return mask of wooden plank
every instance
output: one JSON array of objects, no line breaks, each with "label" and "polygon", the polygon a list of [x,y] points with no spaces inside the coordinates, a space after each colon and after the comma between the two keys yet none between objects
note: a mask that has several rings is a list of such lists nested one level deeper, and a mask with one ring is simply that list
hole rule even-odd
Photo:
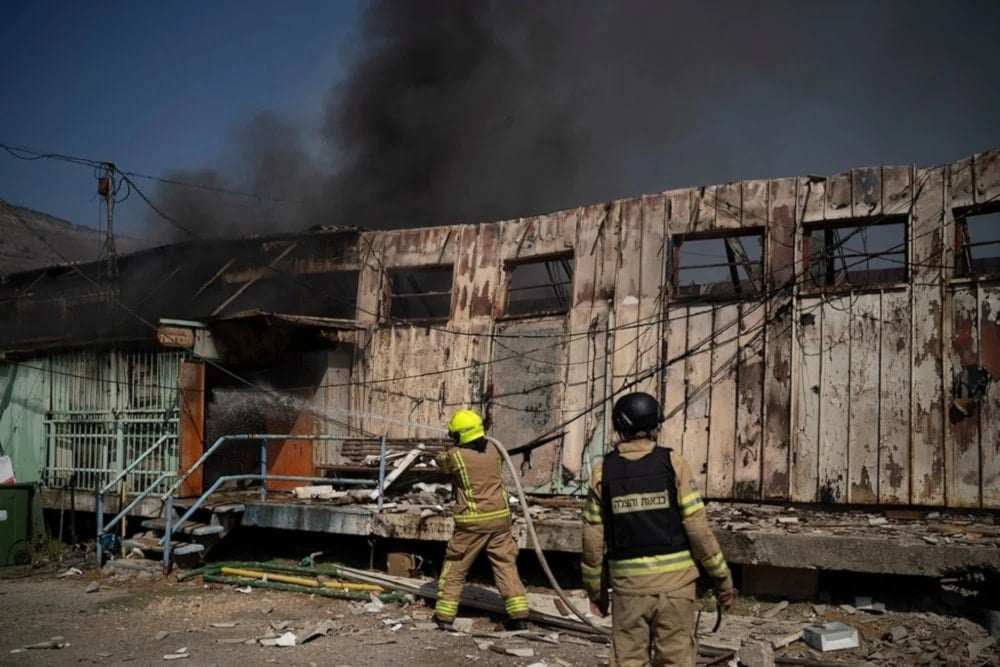
[{"label": "wooden plank", "polygon": [[641,255],[641,202],[638,198],[616,202],[612,208],[612,219],[620,230],[619,249],[622,259],[619,263],[615,281],[615,299],[614,303],[615,323],[612,383],[615,392],[636,378],[638,371],[637,364],[638,356],[639,262],[633,260]]},{"label": "wooden plank", "polygon": [[697,233],[710,232],[715,230],[717,225],[717,214],[718,210],[717,197],[717,186],[712,185],[695,189],[693,195],[694,201],[693,205],[694,209],[693,231]]},{"label": "wooden plank", "polygon": [[790,475],[790,499],[797,502],[814,502],[818,500],[818,484],[820,437],[820,401],[822,390],[821,370],[822,342],[822,317],[824,313],[821,299],[811,298],[801,298],[799,304],[797,316],[801,324],[797,330],[797,343],[794,362],[796,368],[795,389],[793,394],[795,417],[795,432],[792,444],[792,455]]},{"label": "wooden plank", "polygon": [[918,198],[914,206],[911,231],[912,319],[911,456],[912,483],[910,503],[924,505],[942,505],[945,501],[946,465],[950,465],[952,459],[945,450],[952,446],[944,437],[943,355],[944,351],[942,301],[940,268],[943,264],[943,219],[945,196],[945,184],[941,168],[919,171],[917,188]]},{"label": "wooden plank", "polygon": [[854,362],[851,358],[851,311],[852,295],[823,299],[821,336],[822,352],[820,360],[820,403],[819,407],[820,429],[818,470],[819,500],[826,503],[841,503],[846,501],[849,485],[848,444],[850,401],[850,370]]},{"label": "wooden plank", "polygon": [[[205,451],[205,362],[190,360],[181,360],[178,383],[180,410],[179,439],[179,466],[181,474],[185,474]],[[196,470],[181,484],[177,495],[184,497],[200,496],[203,491],[203,482],[204,466]]]},{"label": "wooden plank", "polygon": [[825,220],[847,219],[853,216],[852,205],[852,172],[844,172],[828,178],[826,184],[826,203],[824,215]]},{"label": "wooden plank", "polygon": [[973,159],[971,156],[955,162],[950,166],[949,173],[951,203],[953,208],[968,207],[974,205],[975,201],[974,188]]},{"label": "wooden plank", "polygon": [[740,313],[739,304],[718,306],[713,312],[713,341],[711,359],[711,387],[708,450],[707,454],[708,466],[706,496],[715,499],[731,498],[733,493],[736,416],[736,370],[738,358],[739,319]]},{"label": "wooden plank", "polygon": [[991,384],[980,406],[980,434],[982,470],[982,507],[995,510],[1000,509],[1000,381],[996,381],[1000,376],[1000,285],[993,284],[981,289],[979,309],[980,317],[980,363],[990,371],[995,380]]},{"label": "wooden plank", "polygon": [[768,196],[770,226],[765,249],[765,272],[768,277],[767,288],[773,295],[767,302],[765,342],[765,371],[763,389],[764,424],[761,463],[762,486],[761,493],[763,499],[788,499],[790,490],[791,443],[793,439],[791,412],[793,330],[794,320],[794,288],[791,284],[795,275],[796,220],[800,206],[798,199],[799,184],[796,179],[778,179],[770,182]]},{"label": "wooden plank", "polygon": [[708,435],[711,393],[710,387],[712,356],[713,314],[713,306],[698,305],[690,307],[688,320],[687,349],[690,355],[685,359],[686,390],[685,395],[686,413],[682,452],[692,469],[693,477],[700,490],[706,489],[708,462]]},{"label": "wooden plank", "polygon": [[599,261],[603,248],[597,247],[599,228],[599,217],[594,215],[599,211],[593,207],[586,209],[577,209],[563,213],[576,224],[576,233],[573,284],[573,305],[568,318],[569,333],[567,347],[566,382],[563,395],[562,422],[568,424],[566,437],[563,445],[561,463],[564,470],[575,480],[582,480],[585,450],[588,441],[587,432],[587,420],[578,417],[589,406],[592,383],[596,391],[599,380],[593,372],[596,353],[593,345],[594,335],[587,335],[591,328],[595,302],[594,295]]},{"label": "wooden plank", "polygon": [[861,218],[873,216],[881,214],[882,198],[881,167],[867,167],[852,170],[851,174],[852,182],[852,217]]},{"label": "wooden plank", "polygon": [[851,309],[850,368],[849,463],[849,480],[847,502],[862,504],[875,504],[878,500],[878,475],[880,364],[881,330],[883,320],[881,310],[881,295],[877,293],[856,295]]},{"label": "wooden plank", "polygon": [[666,366],[664,372],[664,400],[663,407],[666,419],[661,429],[661,444],[683,453],[683,436],[685,429],[686,411],[685,407],[686,387],[686,379],[685,375],[686,363],[682,358],[687,346],[688,316],[688,307],[681,305],[674,305],[668,309],[665,333],[666,345]]},{"label": "wooden plank", "polygon": [[975,204],[996,204],[1000,198],[1000,149],[974,155],[975,189]]},{"label": "wooden plank", "polygon": [[766,180],[748,180],[741,183],[742,192],[741,197],[741,211],[742,227],[747,228],[765,228],[768,223],[768,212],[770,182]]},{"label": "wooden plank", "polygon": [[[980,409],[975,409],[968,414],[963,414],[953,406],[949,411],[949,417],[952,445],[952,464],[949,468],[950,475],[947,492],[948,506],[977,507],[980,501],[980,448],[979,435]],[[979,361],[978,339],[980,331],[977,312],[979,291],[976,284],[958,285],[951,292],[953,321],[950,354],[949,378],[957,378],[964,368]]]},{"label": "wooden plank", "polygon": [[669,203],[668,218],[668,235],[688,234],[694,231],[693,196],[694,190],[687,189],[665,192],[665,197]]},{"label": "wooden plank", "polygon": [[878,498],[879,503],[908,503],[910,495],[910,367],[911,359],[909,342],[910,328],[909,295],[905,291],[882,292],[881,299],[882,322],[880,332],[880,351],[879,374],[882,379],[879,389]]},{"label": "wooden plank", "polygon": [[724,230],[739,229],[742,225],[742,186],[741,182],[737,182],[718,186],[717,193],[717,212],[715,224],[715,229]]},{"label": "wooden plank", "polygon": [[808,224],[821,222],[825,220],[827,204],[826,205],[828,183],[827,179],[811,178],[800,178],[799,191],[800,222]]},{"label": "wooden plank", "polygon": [[638,346],[637,365],[640,375],[647,377],[635,386],[635,390],[644,391],[662,400],[660,389],[662,385],[662,349],[664,318],[666,311],[664,281],[666,266],[665,234],[666,230],[666,203],[662,194],[642,198],[641,221],[641,253],[639,257],[639,295],[638,316],[641,326],[638,330]]},{"label": "wooden plank", "polygon": [[761,494],[762,469],[764,372],[765,304],[748,302],[740,305],[739,357],[737,371],[737,413],[734,470],[734,498],[744,500],[759,499]]}]

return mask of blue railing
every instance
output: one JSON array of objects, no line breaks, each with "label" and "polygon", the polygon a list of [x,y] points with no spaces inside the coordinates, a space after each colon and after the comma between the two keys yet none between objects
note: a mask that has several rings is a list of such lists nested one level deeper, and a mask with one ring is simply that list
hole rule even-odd
[{"label": "blue railing", "polygon": [[[292,481],[297,482],[365,486],[374,485],[374,480],[364,479],[348,479],[342,478],[271,475],[267,474],[267,443],[271,440],[296,440],[341,441],[352,439],[344,436],[325,435],[254,434],[221,436],[198,459],[161,497],[165,503],[165,526],[162,542],[164,566],[168,572],[171,567],[171,544],[174,526],[180,526],[187,522],[223,484],[234,481],[257,481],[261,482],[260,497],[262,501],[267,498],[267,481]],[[173,508],[175,493],[188,478],[204,464],[206,460],[226,441],[255,440],[260,441],[260,473],[221,476],[174,522],[173,517]],[[385,477],[386,436],[381,436],[378,488],[383,488]],[[379,498],[379,510],[382,502],[380,493]]]}]

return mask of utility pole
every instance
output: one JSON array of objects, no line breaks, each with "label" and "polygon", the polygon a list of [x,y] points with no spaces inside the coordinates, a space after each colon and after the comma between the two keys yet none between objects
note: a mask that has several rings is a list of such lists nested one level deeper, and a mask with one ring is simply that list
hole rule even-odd
[{"label": "utility pole", "polygon": [[105,171],[98,181],[98,194],[105,199],[107,216],[105,248],[107,252],[107,277],[109,281],[115,279],[118,273],[114,234],[114,208],[116,191],[115,184],[115,172],[116,168],[114,162],[106,162]]}]

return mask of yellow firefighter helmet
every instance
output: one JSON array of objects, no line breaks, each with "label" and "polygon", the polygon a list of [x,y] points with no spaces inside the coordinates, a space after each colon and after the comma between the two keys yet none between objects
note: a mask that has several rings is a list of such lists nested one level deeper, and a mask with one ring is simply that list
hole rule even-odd
[{"label": "yellow firefighter helmet", "polygon": [[482,419],[476,412],[468,409],[462,409],[455,413],[448,425],[448,433],[456,445],[465,445],[475,441],[485,436],[485,432]]}]

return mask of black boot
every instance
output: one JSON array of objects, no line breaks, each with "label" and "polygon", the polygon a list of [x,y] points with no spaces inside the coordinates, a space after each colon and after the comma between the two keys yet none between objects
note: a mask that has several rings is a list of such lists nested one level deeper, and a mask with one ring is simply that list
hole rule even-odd
[{"label": "black boot", "polygon": [[445,620],[439,618],[435,615],[433,619],[439,629],[445,631],[449,631],[453,632],[458,630],[457,629],[454,624],[453,620]]},{"label": "black boot", "polygon": [[528,624],[527,619],[521,618],[515,619],[508,619],[505,625],[506,631],[523,631],[528,630]]}]

